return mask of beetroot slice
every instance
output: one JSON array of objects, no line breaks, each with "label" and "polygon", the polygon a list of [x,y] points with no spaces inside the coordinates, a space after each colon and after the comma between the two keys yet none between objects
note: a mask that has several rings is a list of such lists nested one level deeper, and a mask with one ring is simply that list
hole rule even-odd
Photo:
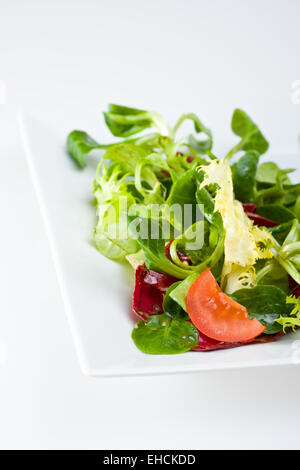
[{"label": "beetroot slice", "polygon": [[297,296],[295,297],[300,298],[300,286],[293,278],[289,276],[289,286],[291,294],[292,295]]},{"label": "beetroot slice", "polygon": [[268,228],[274,227],[280,225],[280,223],[274,221],[256,214],[257,206],[254,204],[247,203],[243,203],[243,207],[245,212],[250,219],[254,221],[254,225],[260,226],[264,226]]},{"label": "beetroot slice", "polygon": [[242,346],[250,344],[273,342],[280,338],[283,334],[282,332],[272,335],[267,335],[263,334],[256,338],[248,342],[244,342],[228,343],[215,340],[208,337],[199,331],[199,343],[197,347],[192,350],[195,351],[211,351],[224,349],[228,349]]},{"label": "beetroot slice", "polygon": [[136,268],[135,275],[135,285],[133,295],[133,310],[139,317],[145,320],[152,315],[157,315],[163,313],[163,308],[162,306],[164,295],[169,286],[178,281],[178,279],[168,275],[147,269],[144,264]]},{"label": "beetroot slice", "polygon": [[245,212],[247,213],[247,212],[251,213],[255,213],[257,209],[257,205],[249,203],[243,203],[243,207]]},{"label": "beetroot slice", "polygon": [[264,226],[268,228],[274,227],[280,225],[279,223],[263,217],[257,214],[249,212],[246,212],[247,216],[254,222],[254,225],[260,226]]}]

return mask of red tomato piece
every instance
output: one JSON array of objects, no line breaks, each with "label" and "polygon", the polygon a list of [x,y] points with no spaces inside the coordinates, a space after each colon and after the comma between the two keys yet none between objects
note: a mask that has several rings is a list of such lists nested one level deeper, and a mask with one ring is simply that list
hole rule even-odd
[{"label": "red tomato piece", "polygon": [[235,301],[223,293],[217,282],[209,269],[199,275],[190,288],[187,295],[187,312],[192,322],[198,330],[214,340],[228,342],[245,342],[249,341],[263,333],[265,327],[256,319],[250,319],[246,308]]}]

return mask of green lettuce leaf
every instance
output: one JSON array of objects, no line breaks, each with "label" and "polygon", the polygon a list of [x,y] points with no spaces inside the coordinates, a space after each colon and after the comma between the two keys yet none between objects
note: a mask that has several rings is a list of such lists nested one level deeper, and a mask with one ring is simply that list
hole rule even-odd
[{"label": "green lettuce leaf", "polygon": [[277,287],[266,285],[260,285],[253,288],[240,289],[231,296],[235,301],[246,307],[250,318],[255,318],[259,321],[266,327],[265,334],[275,334],[283,329],[277,321],[281,316],[284,317],[289,316],[291,312],[291,308],[286,302],[286,293]]},{"label": "green lettuce leaf", "polygon": [[192,273],[185,279],[177,284],[174,288],[169,294],[170,297],[185,311],[187,310],[186,305],[186,301],[188,290],[199,275],[199,273]]},{"label": "green lettuce leaf", "polygon": [[130,206],[136,203],[136,200],[131,189],[131,183],[124,181],[124,177],[119,165],[114,163],[107,170],[106,166],[102,165],[102,175],[97,177],[95,184],[94,193],[98,219],[97,224],[94,230],[94,242],[96,247],[100,253],[109,258],[115,260],[123,260],[126,255],[137,252],[139,248],[137,241],[128,235],[127,221],[126,214]]},{"label": "green lettuce leaf", "polygon": [[133,175],[135,172],[135,168],[139,161],[144,159],[147,155],[147,151],[144,149],[133,144],[127,143],[121,143],[110,147],[106,152],[103,158],[119,164],[119,167],[122,169],[123,173],[127,173]]},{"label": "green lettuce leaf", "polygon": [[[257,182],[265,185],[276,184],[278,178],[282,170],[281,170],[275,162],[263,162],[258,168],[257,175],[256,173],[256,178]],[[288,178],[288,174],[296,170],[290,169],[284,171],[284,176],[283,174],[282,182],[285,184],[290,184],[291,182],[289,176]]]},{"label": "green lettuce leaf", "polygon": [[300,285],[300,225],[298,219],[294,219],[290,230],[288,234],[281,245],[274,237],[273,240],[273,248],[274,256],[276,260],[295,281]]},{"label": "green lettuce leaf", "polygon": [[206,127],[198,117],[195,113],[188,113],[182,115],[178,120],[173,129],[173,135],[175,136],[179,128],[185,120],[191,120],[194,125],[194,129],[196,133],[205,137],[201,139],[196,139],[194,135],[189,135],[187,142],[190,148],[194,150],[199,154],[204,154],[212,149],[213,141],[211,130]]},{"label": "green lettuce leaf", "polygon": [[109,104],[108,111],[103,113],[106,124],[114,136],[121,137],[127,137],[138,133],[148,128],[155,128],[163,135],[169,135],[169,130],[162,118],[158,113],[150,112],[144,110],[113,104]]},{"label": "green lettuce leaf", "polygon": [[82,168],[86,167],[85,157],[89,152],[95,149],[103,149],[107,148],[107,145],[102,145],[97,142],[84,131],[76,130],[72,130],[74,131],[70,132],[67,138],[67,150],[70,155],[77,164]]},{"label": "green lettuce leaf", "polygon": [[290,210],[285,207],[281,206],[277,204],[271,204],[267,205],[264,205],[259,207],[256,212],[263,217],[264,217],[277,222],[281,224],[281,223],[285,223],[295,219],[295,214]]},{"label": "green lettuce leaf", "polygon": [[173,319],[169,316],[164,314],[152,316],[145,322],[141,321],[136,324],[132,332],[132,338],[135,344],[142,352],[150,354],[177,354],[187,352],[198,345],[198,331],[191,322],[181,319]]},{"label": "green lettuce leaf", "polygon": [[235,165],[235,169],[233,179],[234,190],[236,199],[242,202],[246,202],[250,203],[254,200],[254,196],[256,187],[256,175],[258,164],[259,158],[259,154],[255,151],[249,151],[242,156]]},{"label": "green lettuce leaf", "polygon": [[241,150],[250,151],[256,151],[260,155],[266,152],[269,146],[267,141],[261,132],[258,127],[247,114],[246,112],[240,109],[235,109],[234,113],[233,113],[231,125],[233,133],[241,138],[240,142],[227,154],[226,158],[230,159],[233,155],[235,153]]},{"label": "green lettuce leaf", "polygon": [[185,311],[185,309],[181,307],[179,303],[172,298],[171,294],[177,287],[185,281],[179,281],[174,283],[170,286],[165,294],[163,302],[163,310],[165,314],[174,319],[178,319],[189,320],[189,317]]}]

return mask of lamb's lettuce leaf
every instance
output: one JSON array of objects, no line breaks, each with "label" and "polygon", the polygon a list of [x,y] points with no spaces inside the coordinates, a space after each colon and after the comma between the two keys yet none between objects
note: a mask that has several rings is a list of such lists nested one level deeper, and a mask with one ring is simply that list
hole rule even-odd
[{"label": "lamb's lettuce leaf", "polygon": [[283,329],[277,321],[281,316],[284,317],[289,316],[291,312],[291,308],[286,302],[286,293],[277,287],[268,285],[260,285],[250,289],[240,289],[230,296],[236,301],[245,307],[246,307],[250,318],[255,318],[259,321],[266,327],[265,334],[275,334]]},{"label": "lamb's lettuce leaf", "polygon": [[279,288],[287,294],[285,295],[289,295],[290,291],[289,284],[289,278],[287,273],[281,265],[274,259],[266,261],[264,260],[259,260],[256,264],[255,269],[256,267],[255,285],[269,285],[274,286]]},{"label": "lamb's lettuce leaf", "polygon": [[197,278],[199,275],[199,273],[192,273],[185,279],[176,285],[176,286],[169,294],[172,299],[185,311],[187,310],[186,304],[187,294],[189,289],[193,283]]},{"label": "lamb's lettuce leaf", "polygon": [[[193,249],[201,251],[202,247],[198,246],[200,240],[198,230],[204,230],[200,227],[203,221],[198,221],[199,227],[190,227],[183,233],[176,236],[177,232],[175,228],[166,217],[160,216],[156,219],[150,216],[128,215],[129,226],[132,236],[136,238],[138,243],[144,252],[146,266],[150,269],[168,274],[179,279],[184,279],[194,272],[201,273],[207,268],[212,268],[219,262],[223,255],[224,247],[225,233],[220,213],[215,213],[213,216],[210,229],[212,233],[210,244],[210,251],[207,257],[204,258],[200,256],[193,265],[189,265],[182,262],[176,255],[176,245],[183,247],[182,242],[187,238],[187,231],[191,230],[192,234],[188,235],[188,246]],[[165,253],[165,247],[168,242],[174,239],[170,252],[172,260],[168,259]],[[175,250],[171,249],[174,244]]]},{"label": "lamb's lettuce leaf", "polygon": [[187,269],[176,266],[176,265],[165,256],[165,246],[170,240],[174,238],[174,228],[168,219],[162,217],[154,218],[149,215],[149,216],[132,215],[128,214],[127,218],[129,226],[129,231],[134,239],[135,238],[139,246],[144,252],[146,268],[165,273],[180,279],[185,278],[188,274]]},{"label": "lamb's lettuce leaf", "polygon": [[259,155],[256,151],[249,151],[242,156],[238,161],[235,166],[233,181],[235,196],[239,201],[244,202],[250,203],[254,200],[255,190],[255,184],[257,168],[258,167]]},{"label": "lamb's lettuce leaf", "polygon": [[281,223],[285,223],[295,219],[295,215],[292,211],[285,207],[277,204],[268,204],[270,205],[266,205],[260,206],[257,210],[257,214],[261,215],[261,216],[277,222],[281,224]]},{"label": "lamb's lettuce leaf", "polygon": [[233,156],[233,154],[241,150],[250,151],[256,151],[260,155],[266,152],[269,146],[269,145],[263,134],[261,132],[258,127],[247,114],[246,112],[240,109],[235,109],[232,118],[231,126],[233,133],[241,138],[238,144],[233,147],[227,155],[226,158],[229,159]]},{"label": "lamb's lettuce leaf", "polygon": [[300,195],[299,195],[295,203],[295,205],[293,209],[295,215],[298,219],[300,222]]},{"label": "lamb's lettuce leaf", "polygon": [[273,238],[273,249],[274,255],[276,260],[295,281],[300,285],[300,224],[298,220],[294,219],[290,230],[281,246],[278,241]]},{"label": "lamb's lettuce leaf", "polygon": [[300,184],[292,184],[288,176],[288,174],[294,171],[293,169],[280,169],[277,164],[271,162],[267,162],[259,166],[256,177],[256,182],[257,190],[255,196],[255,202],[258,206],[274,204],[288,207],[292,210],[292,206],[296,204],[297,199],[300,195]]},{"label": "lamb's lettuce leaf", "polygon": [[121,137],[127,137],[138,133],[148,128],[154,128],[159,131],[163,135],[169,135],[169,131],[168,127],[159,114],[154,112],[149,112],[144,110],[113,104],[109,104],[108,111],[103,113],[106,124],[114,136]]},{"label": "lamb's lettuce leaf", "polygon": [[[256,178],[257,182],[264,185],[271,185],[276,184],[277,180],[279,176],[282,171],[279,167],[275,162],[270,161],[268,162],[264,162],[259,166],[257,171]],[[289,170],[284,170],[284,174],[281,181],[285,184],[291,184],[291,180],[288,176],[288,174],[294,171],[296,171],[292,169],[287,169]]]},{"label": "lamb's lettuce leaf", "polygon": [[90,136],[86,132],[79,130],[72,130],[67,137],[67,150],[70,155],[77,164],[82,168],[86,167],[85,157],[89,152],[95,149],[104,149],[108,147],[107,145],[102,145],[97,142]]},{"label": "lamb's lettuce leaf", "polygon": [[189,320],[189,318],[184,308],[177,302],[172,298],[171,294],[178,286],[182,284],[183,281],[179,281],[174,283],[170,286],[165,294],[163,302],[163,307],[164,313],[174,319],[180,319]]},{"label": "lamb's lettuce leaf", "polygon": [[[211,130],[206,127],[195,113],[188,113],[182,115],[178,120],[173,129],[173,135],[175,136],[179,128],[185,120],[191,120],[193,123],[195,132],[199,135],[198,139],[192,134],[189,135],[187,142],[190,148],[194,150],[199,154],[205,154],[212,149],[213,141],[212,134]],[[202,137],[201,140],[199,137]]]},{"label": "lamb's lettuce leaf", "polygon": [[287,236],[291,229],[294,222],[294,220],[291,220],[291,221],[284,223],[274,227],[268,229],[269,231],[277,242],[281,245],[282,245]]},{"label": "lamb's lettuce leaf", "polygon": [[135,344],[142,352],[150,354],[177,354],[186,352],[194,348],[198,345],[198,331],[191,322],[183,319],[173,319],[169,316],[165,314],[151,316],[146,322],[142,321],[138,322],[135,326],[132,333],[132,338]]},{"label": "lamb's lettuce leaf", "polygon": [[171,206],[178,203],[183,210],[184,205],[192,204],[190,205],[197,205],[196,194],[197,189],[199,180],[199,173],[194,169],[190,169],[187,171],[176,180],[171,189],[168,199],[167,203]]}]

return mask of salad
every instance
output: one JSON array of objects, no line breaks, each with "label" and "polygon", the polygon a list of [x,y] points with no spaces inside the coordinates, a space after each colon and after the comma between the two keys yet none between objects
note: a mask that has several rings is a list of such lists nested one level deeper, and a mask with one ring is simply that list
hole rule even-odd
[{"label": "salad", "polygon": [[[93,237],[95,246],[100,253],[114,261],[130,263],[134,270],[135,282],[133,297],[133,309],[138,318],[131,335],[135,345],[145,354],[170,354],[231,348],[251,343],[263,343],[278,340],[282,335],[300,328],[300,184],[293,184],[289,176],[293,169],[282,169],[273,161],[260,161],[270,145],[258,126],[242,109],[234,109],[231,128],[235,137],[235,144],[225,155],[217,156],[213,153],[213,134],[194,113],[183,114],[171,128],[158,113],[114,104],[110,104],[104,115],[106,125],[117,140],[110,143],[100,143],[82,130],[74,130],[67,136],[67,148],[70,155],[82,170],[89,160],[88,154],[95,149],[105,150],[98,165],[93,186],[94,202],[97,219]],[[181,126],[186,121],[190,121],[194,133],[181,137]]]}]

